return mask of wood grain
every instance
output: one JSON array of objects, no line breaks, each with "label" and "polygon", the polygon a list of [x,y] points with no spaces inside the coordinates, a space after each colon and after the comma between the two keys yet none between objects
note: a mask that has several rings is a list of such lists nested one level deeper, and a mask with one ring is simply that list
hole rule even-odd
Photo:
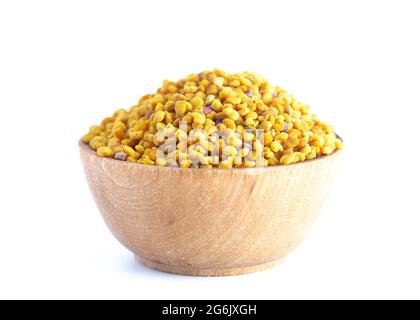
[{"label": "wood grain", "polygon": [[249,169],[183,169],[141,165],[99,157],[86,145],[80,142],[80,151],[85,173],[94,198],[107,225],[116,238],[137,256],[138,260],[148,267],[167,272],[189,275],[207,276],[232,275],[259,271],[273,266],[302,241],[317,215],[330,187],[341,151],[337,151],[331,155],[292,165]]}]

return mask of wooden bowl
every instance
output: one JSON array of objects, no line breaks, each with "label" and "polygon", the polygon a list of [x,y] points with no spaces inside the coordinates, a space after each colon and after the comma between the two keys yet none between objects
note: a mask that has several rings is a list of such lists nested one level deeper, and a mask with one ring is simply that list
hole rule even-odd
[{"label": "wooden bowl", "polygon": [[201,276],[220,276],[241,274],[259,271],[275,265],[302,241],[317,215],[329,189],[341,151],[312,160],[290,165],[247,169],[184,169],[141,165],[100,157],[88,146],[81,142],[80,147],[82,161],[91,191],[107,225],[116,238],[136,255],[137,259],[147,267],[172,273]]}]

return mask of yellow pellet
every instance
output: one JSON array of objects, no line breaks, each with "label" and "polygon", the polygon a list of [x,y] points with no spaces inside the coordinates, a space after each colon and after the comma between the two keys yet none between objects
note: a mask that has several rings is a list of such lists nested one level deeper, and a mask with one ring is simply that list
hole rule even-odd
[{"label": "yellow pellet", "polygon": [[300,152],[304,154],[306,156],[310,153],[312,149],[311,148],[309,145],[305,145],[305,146],[301,148]]},{"label": "yellow pellet", "polygon": [[269,149],[265,149],[264,152],[264,157],[268,159],[273,158],[275,157],[274,153]]},{"label": "yellow pellet", "polygon": [[218,86],[222,86],[224,83],[224,79],[223,77],[219,77],[217,78],[212,82]]},{"label": "yellow pellet", "polygon": [[171,85],[168,87],[168,91],[171,93],[173,93],[177,92],[178,89],[177,86],[173,85]]},{"label": "yellow pellet", "polygon": [[271,136],[270,132],[266,132],[265,134],[264,132],[264,145],[269,146],[270,146],[274,139],[272,135]]},{"label": "yellow pellet", "polygon": [[165,112],[163,111],[158,111],[155,116],[154,120],[155,122],[159,122],[163,121],[163,120],[165,117]]},{"label": "yellow pellet", "polygon": [[243,162],[245,168],[251,168],[256,167],[256,162],[251,160],[246,160],[245,162],[244,160],[244,164]]},{"label": "yellow pellet", "polygon": [[288,155],[283,155],[280,159],[280,163],[283,164],[288,165],[286,164],[291,164],[294,160],[294,155],[292,154]]},{"label": "yellow pellet", "polygon": [[240,117],[239,113],[237,111],[230,108],[225,108],[223,111],[224,114],[230,119],[234,121],[238,120]]},{"label": "yellow pellet", "polygon": [[334,150],[332,147],[328,146],[324,146],[322,149],[322,153],[326,155],[327,155],[331,154]]},{"label": "yellow pellet", "polygon": [[136,145],[135,149],[140,155],[144,153],[145,149],[144,146],[143,146],[139,144],[137,145]]},{"label": "yellow pellet", "polygon": [[229,97],[224,101],[227,103],[235,104],[236,105],[241,103],[241,98],[237,97]]},{"label": "yellow pellet", "polygon": [[129,162],[133,163],[137,163],[138,159],[137,161],[137,158],[133,157],[127,157],[126,161]]},{"label": "yellow pellet", "polygon": [[249,113],[246,118],[249,119],[247,118],[254,120],[258,118],[258,114],[255,112],[253,111]]},{"label": "yellow pellet", "polygon": [[156,163],[157,166],[165,166],[169,163],[164,159],[160,158],[158,158],[155,163]]},{"label": "yellow pellet", "polygon": [[95,136],[89,143],[90,147],[95,150],[97,150],[99,148],[107,145],[107,139],[105,137],[99,136]]},{"label": "yellow pellet", "polygon": [[267,167],[268,165],[268,161],[267,159],[259,158],[261,159],[257,159],[256,162],[256,167]]},{"label": "yellow pellet", "polygon": [[191,104],[195,107],[200,107],[204,105],[204,102],[202,98],[198,96],[196,96],[191,100]]},{"label": "yellow pellet", "polygon": [[229,82],[229,84],[230,86],[236,88],[240,86],[241,84],[242,83],[238,80],[236,79]]},{"label": "yellow pellet", "polygon": [[138,120],[135,124],[133,128],[133,131],[146,131],[146,130],[148,127],[148,121],[144,119],[139,119],[141,120]]},{"label": "yellow pellet", "polygon": [[226,156],[232,156],[234,157],[237,153],[237,151],[235,147],[231,146],[225,146],[223,150],[223,154]]},{"label": "yellow pellet", "polygon": [[343,143],[340,139],[336,139],[335,141],[335,145],[336,149],[342,149],[343,147]]},{"label": "yellow pellet", "polygon": [[218,93],[219,91],[219,89],[217,85],[213,84],[212,84],[208,86],[207,91],[206,89],[207,94],[212,95],[214,95]]},{"label": "yellow pellet", "polygon": [[188,159],[185,159],[181,161],[180,167],[183,168],[189,168],[191,166],[192,162],[192,161]]},{"label": "yellow pellet", "polygon": [[221,100],[225,100],[231,96],[231,95],[233,96],[234,94],[231,88],[227,87],[225,88],[223,88],[219,93],[219,97]]},{"label": "yellow pellet", "polygon": [[240,149],[238,153],[240,157],[244,158],[245,157],[249,154],[250,150],[248,147],[244,147],[246,148]]},{"label": "yellow pellet", "polygon": [[184,92],[187,93],[193,93],[197,92],[198,88],[196,85],[188,85],[187,87],[187,84],[184,88]]},{"label": "yellow pellet", "polygon": [[278,141],[273,141],[270,146],[271,150],[274,152],[283,151],[283,147],[281,143]]},{"label": "yellow pellet", "polygon": [[130,157],[137,158],[139,157],[139,153],[129,146],[125,145],[123,147],[124,152]]},{"label": "yellow pellet", "polygon": [[111,149],[113,150],[115,154],[120,153],[124,153],[124,151],[123,146],[119,145],[120,146],[116,146]]},{"label": "yellow pellet", "polygon": [[145,164],[146,165],[155,165],[155,162],[148,158],[145,158],[144,160],[143,158],[141,163]]},{"label": "yellow pellet", "polygon": [[129,136],[130,139],[137,140],[142,138],[143,136],[143,131],[132,131],[134,132],[130,132],[128,136]]},{"label": "yellow pellet", "polygon": [[89,144],[92,139],[95,138],[96,134],[92,132],[90,132],[86,134],[82,137],[82,141],[87,144]]},{"label": "yellow pellet", "polygon": [[104,147],[99,147],[97,150],[97,154],[102,157],[113,157],[114,155],[114,151],[109,147],[108,147],[102,146]]},{"label": "yellow pellet", "polygon": [[304,121],[298,121],[294,123],[294,127],[301,131],[302,132],[306,132],[310,129],[309,128],[308,124]]},{"label": "yellow pellet", "polygon": [[211,104],[212,110],[215,110],[213,111],[218,112],[222,110],[223,105],[220,100],[216,99],[214,99]]},{"label": "yellow pellet", "polygon": [[228,128],[233,129],[235,129],[236,125],[234,121],[228,118],[227,118],[223,120],[223,124]]},{"label": "yellow pellet", "polygon": [[215,95],[208,95],[205,102],[206,105],[211,105],[215,98]]},{"label": "yellow pellet", "polygon": [[291,136],[289,136],[285,143],[285,147],[288,148],[292,148],[296,147],[299,143],[299,138]]},{"label": "yellow pellet", "polygon": [[177,116],[183,116],[187,109],[187,105],[185,101],[177,101],[175,104],[175,111]]},{"label": "yellow pellet", "polygon": [[317,155],[316,149],[312,149],[311,152],[306,155],[306,159],[314,159]]},{"label": "yellow pellet", "polygon": [[218,166],[219,168],[226,169],[232,168],[232,162],[228,160],[223,160]]},{"label": "yellow pellet", "polygon": [[114,137],[115,138],[110,138],[108,141],[107,146],[111,148],[114,148],[120,145],[120,141],[119,139]]},{"label": "yellow pellet", "polygon": [[206,120],[206,118],[204,114],[197,112],[195,112],[191,115],[193,115],[194,122],[198,124],[204,124]]},{"label": "yellow pellet", "polygon": [[305,159],[305,155],[303,153],[299,152],[295,152],[294,154],[294,158],[296,159],[293,159],[297,162],[298,161],[304,161]]}]

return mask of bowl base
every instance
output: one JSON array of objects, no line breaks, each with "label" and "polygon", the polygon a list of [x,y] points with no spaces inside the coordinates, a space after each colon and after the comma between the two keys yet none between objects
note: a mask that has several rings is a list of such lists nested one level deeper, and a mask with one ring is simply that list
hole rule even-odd
[{"label": "bowl base", "polygon": [[230,268],[200,269],[192,266],[178,265],[170,265],[164,264],[154,261],[149,260],[143,257],[136,256],[136,260],[142,264],[146,267],[156,270],[168,273],[191,276],[211,277],[222,276],[230,276],[254,273],[266,270],[274,267],[278,265],[283,259],[283,258],[278,259],[267,263],[243,267]]}]

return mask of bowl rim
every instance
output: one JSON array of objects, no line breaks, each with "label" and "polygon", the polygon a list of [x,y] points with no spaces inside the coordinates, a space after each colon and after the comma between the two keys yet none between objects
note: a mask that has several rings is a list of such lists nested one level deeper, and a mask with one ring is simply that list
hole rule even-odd
[{"label": "bowl rim", "polygon": [[[228,172],[226,171],[249,172],[255,172],[271,170],[283,170],[287,168],[298,166],[303,166],[314,163],[314,162],[324,160],[328,158],[336,157],[342,153],[342,149],[337,149],[332,153],[328,155],[324,155],[317,157],[313,159],[306,160],[299,162],[286,165],[278,165],[265,167],[243,168],[219,168],[215,167],[211,168],[186,168],[162,166],[150,165],[146,165],[138,163],[134,163],[126,161],[121,161],[113,158],[103,157],[98,156],[96,152],[86,143],[79,139],[79,149],[100,159],[104,161],[111,161],[122,165],[129,166],[146,169],[163,170],[179,170],[181,169],[186,172],[192,171],[191,172],[197,171],[201,172],[220,171]],[[343,141],[343,140],[340,136],[336,134],[337,138]]]}]

